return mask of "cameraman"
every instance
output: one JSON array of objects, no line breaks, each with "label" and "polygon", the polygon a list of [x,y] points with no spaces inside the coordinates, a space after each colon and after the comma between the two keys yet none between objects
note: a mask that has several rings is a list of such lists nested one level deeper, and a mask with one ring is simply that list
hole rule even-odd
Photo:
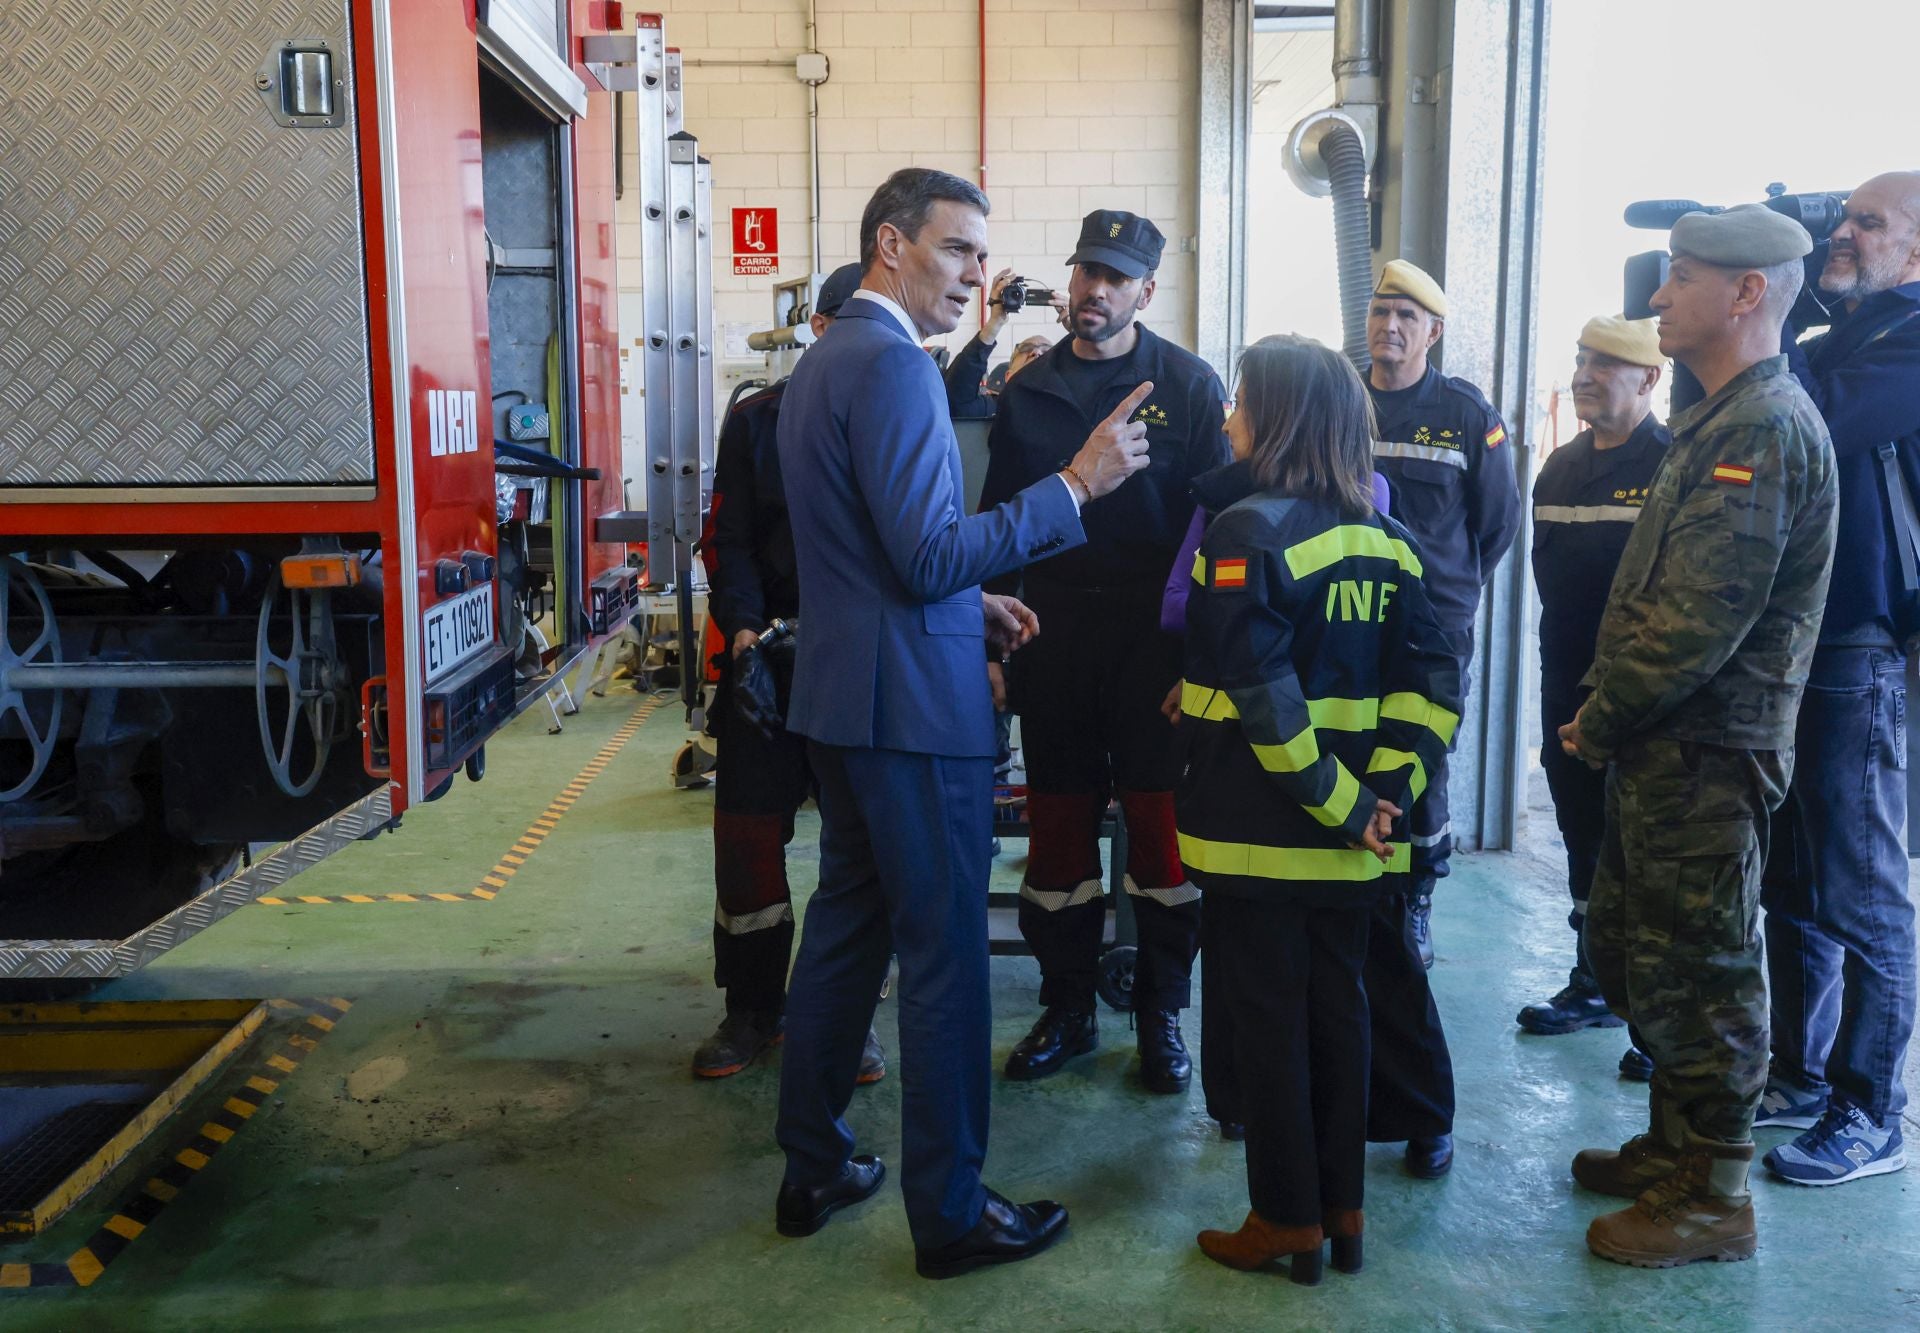
[{"label": "cameraman", "polygon": [[1907,645],[1920,628],[1910,517],[1920,481],[1920,172],[1878,175],[1851,193],[1817,283],[1839,305],[1830,331],[1801,344],[1792,325],[1784,339],[1791,369],[1821,412],[1832,436],[1839,481],[1839,533],[1829,594],[1797,726],[1796,765],[1788,798],[1775,816],[1762,897],[1771,992],[1772,1063],[1756,1126],[1788,1126],[1806,1131],[1763,1159],[1775,1174],[1799,1184],[1830,1185],[1902,1169],[1903,1067],[1915,1009],[1915,929],[1908,889],[1904,716]]},{"label": "cameraman", "polygon": [[[954,420],[987,419],[996,415],[998,392],[984,386],[992,353],[1011,316],[1027,306],[1024,279],[1016,279],[1012,268],[1002,270],[992,281],[987,302],[988,317],[980,332],[954,356],[944,373],[950,415]],[[1007,381],[1049,348],[1052,339],[1035,334],[1016,345],[1006,371]],[[1056,311],[1064,308],[1067,299],[1059,292],[1049,292],[1047,304]],[[1008,300],[1008,287],[1019,282],[1014,299]]]}]

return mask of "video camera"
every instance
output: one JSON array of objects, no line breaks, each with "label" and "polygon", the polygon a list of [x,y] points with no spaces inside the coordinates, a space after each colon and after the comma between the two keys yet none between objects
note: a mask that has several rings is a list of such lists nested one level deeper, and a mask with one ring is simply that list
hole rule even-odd
[{"label": "video camera", "polygon": [[[1845,192],[1787,193],[1783,182],[1770,183],[1761,203],[1803,225],[1815,243],[1805,262],[1807,280],[1789,319],[1794,326],[1802,329],[1829,325],[1832,316],[1818,295],[1818,279],[1825,265],[1830,235],[1844,219]],[[1664,251],[1651,251],[1632,256],[1625,262],[1623,314],[1631,320],[1653,315],[1649,303],[1653,293],[1667,280],[1668,254]],[[1624,220],[1630,227],[1667,231],[1682,217],[1691,212],[1722,213],[1726,206],[1708,205],[1689,200],[1661,199],[1631,202],[1624,211]]]},{"label": "video camera", "polygon": [[1008,280],[998,301],[1009,315],[1016,314],[1028,304],[1041,305],[1051,305],[1058,294],[1052,289],[1038,285],[1025,277],[1017,276]]}]

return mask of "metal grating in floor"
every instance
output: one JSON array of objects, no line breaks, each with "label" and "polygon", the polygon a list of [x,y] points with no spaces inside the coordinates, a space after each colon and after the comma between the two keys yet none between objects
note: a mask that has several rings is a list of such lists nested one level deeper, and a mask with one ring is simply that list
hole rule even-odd
[{"label": "metal grating in floor", "polygon": [[68,1107],[52,1117],[7,1151],[0,1163],[0,1213],[31,1210],[137,1115],[142,1107],[138,1103],[92,1102]]}]

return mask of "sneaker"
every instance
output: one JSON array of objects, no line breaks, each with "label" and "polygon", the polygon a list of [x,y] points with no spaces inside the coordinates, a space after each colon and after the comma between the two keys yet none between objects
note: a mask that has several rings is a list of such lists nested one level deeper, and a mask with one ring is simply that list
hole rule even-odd
[{"label": "sneaker", "polygon": [[763,1052],[784,1039],[784,1015],[777,1013],[754,1011],[729,1012],[711,1036],[696,1049],[692,1064],[693,1073],[698,1078],[717,1079],[737,1074]]},{"label": "sneaker", "polygon": [[1890,1117],[1885,1128],[1860,1107],[1834,1101],[1814,1127],[1766,1154],[1764,1164],[1776,1175],[1792,1183],[1809,1186],[1829,1186],[1901,1170],[1906,1164],[1898,1117]]},{"label": "sneaker", "polygon": [[1631,1081],[1650,1082],[1654,1071],[1654,1062],[1651,1056],[1631,1043],[1617,1064],[1620,1076]]},{"label": "sneaker", "polygon": [[1624,1021],[1611,1012],[1598,990],[1590,981],[1583,977],[1574,980],[1549,999],[1527,1005],[1517,1015],[1516,1022],[1521,1029],[1535,1035],[1563,1035],[1590,1028],[1614,1028],[1624,1026]]},{"label": "sneaker", "polygon": [[1754,1124],[1755,1128],[1781,1127],[1806,1130],[1814,1128],[1828,1109],[1828,1096],[1806,1091],[1789,1081],[1776,1077],[1769,1077]]},{"label": "sneaker", "polygon": [[875,1031],[870,1028],[865,1041],[856,1079],[856,1086],[867,1086],[883,1080],[888,1072],[886,1056]]}]

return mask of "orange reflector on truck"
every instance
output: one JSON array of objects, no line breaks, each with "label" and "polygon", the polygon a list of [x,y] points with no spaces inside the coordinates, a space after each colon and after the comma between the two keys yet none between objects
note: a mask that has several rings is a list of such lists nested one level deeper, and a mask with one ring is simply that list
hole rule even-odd
[{"label": "orange reflector on truck", "polygon": [[358,554],[337,553],[303,554],[285,557],[281,563],[282,582],[285,586],[293,588],[333,588],[359,585],[361,578],[361,563]]}]

